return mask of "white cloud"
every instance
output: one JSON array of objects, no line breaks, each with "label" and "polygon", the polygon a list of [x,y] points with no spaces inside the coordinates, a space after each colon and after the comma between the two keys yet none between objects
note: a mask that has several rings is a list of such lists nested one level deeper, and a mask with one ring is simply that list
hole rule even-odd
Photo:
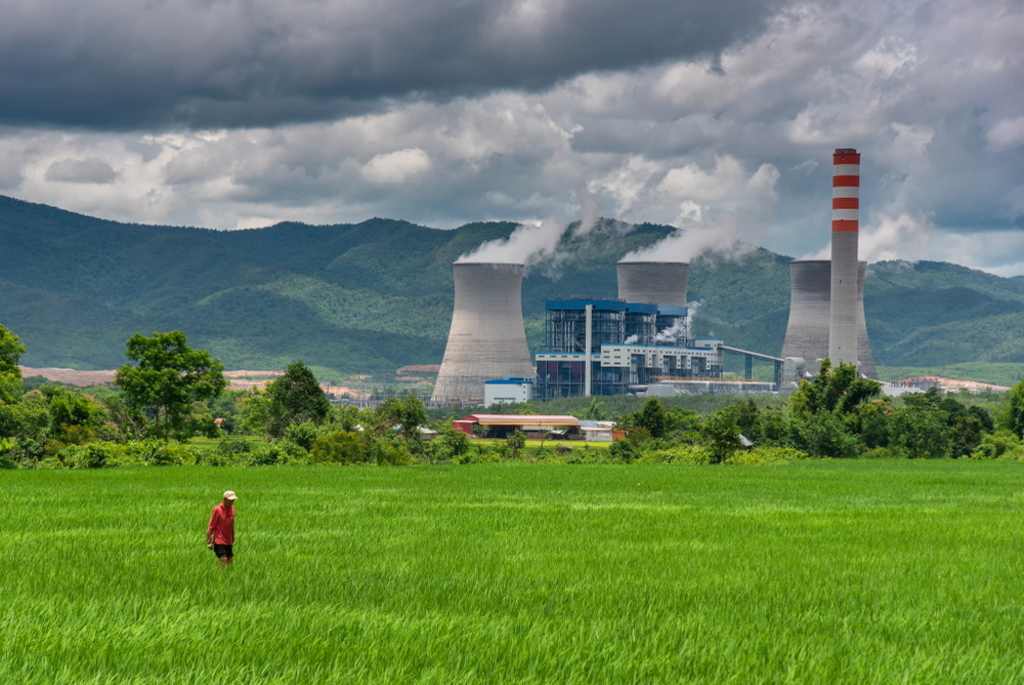
[{"label": "white cloud", "polygon": [[365,178],[373,183],[387,185],[399,185],[410,179],[428,172],[431,168],[431,161],[429,155],[420,148],[403,150],[375,155],[363,168],[362,173]]},{"label": "white cloud", "polygon": [[995,123],[986,133],[986,137],[991,147],[996,150],[1005,150],[1024,145],[1024,116],[1020,116],[1012,119],[1003,119]]}]

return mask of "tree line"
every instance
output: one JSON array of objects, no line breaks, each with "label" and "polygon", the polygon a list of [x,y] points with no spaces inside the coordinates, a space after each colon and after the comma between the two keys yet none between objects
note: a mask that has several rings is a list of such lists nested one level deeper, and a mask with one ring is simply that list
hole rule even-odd
[{"label": "tree line", "polygon": [[[749,397],[702,414],[648,398],[636,412],[607,412],[608,399],[593,398],[577,415],[581,419],[612,419],[628,436],[605,449],[559,445],[549,440],[530,445],[519,432],[499,442],[475,440],[451,428],[451,420],[461,415],[430,416],[420,400],[412,396],[389,399],[374,409],[331,403],[309,368],[297,360],[262,390],[229,391],[221,363],[206,351],[192,348],[181,331],[131,336],[126,344],[127,363],[116,371],[115,388],[84,390],[48,383],[25,383],[17,364],[25,349],[17,335],[0,325],[0,465],[7,467],[48,468],[180,464],[226,464],[353,463],[397,464],[521,460],[699,463],[757,463],[804,458],[1024,458],[1024,380],[1014,386],[995,411],[935,390],[894,399],[881,394],[879,383],[861,378],[853,365],[822,363],[820,374],[805,382],[783,403],[765,406]],[[437,432],[425,440],[423,429],[429,426]],[[532,405],[518,411],[537,411]]]}]

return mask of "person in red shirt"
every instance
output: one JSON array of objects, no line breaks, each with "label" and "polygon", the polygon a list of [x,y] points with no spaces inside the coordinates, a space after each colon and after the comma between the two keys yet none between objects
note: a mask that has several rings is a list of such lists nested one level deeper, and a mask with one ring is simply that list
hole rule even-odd
[{"label": "person in red shirt", "polygon": [[224,566],[232,563],[233,559],[234,525],[235,514],[234,503],[237,497],[233,490],[224,493],[222,502],[213,508],[207,530],[207,547],[213,551]]}]

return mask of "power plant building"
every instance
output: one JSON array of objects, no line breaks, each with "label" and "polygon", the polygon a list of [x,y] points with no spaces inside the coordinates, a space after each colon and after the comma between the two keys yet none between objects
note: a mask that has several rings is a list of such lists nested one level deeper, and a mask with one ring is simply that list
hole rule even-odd
[{"label": "power plant building", "polygon": [[685,307],[662,307],[654,304],[621,302],[616,300],[575,299],[547,301],[546,343],[542,352],[536,355],[537,373],[535,394],[538,400],[573,396],[625,394],[644,390],[648,384],[667,378],[718,378],[722,375],[723,355],[720,340],[679,341],[674,333],[667,344],[657,344],[667,331],[685,331],[688,311]]},{"label": "power plant building", "polygon": [[776,386],[786,367],[794,378],[806,370],[816,374],[822,359],[857,364],[862,375],[877,378],[864,317],[863,294],[866,263],[858,261],[860,156],[855,149],[836,149],[833,159],[832,260],[795,260],[790,262],[791,290],[790,314],[781,359],[726,346],[721,340],[690,338],[687,286],[689,263],[624,259],[616,264],[618,299],[564,299],[547,301],[545,339],[541,352],[531,361],[523,323],[521,296],[524,264],[459,262],[454,263],[455,300],[451,329],[430,403],[467,405],[576,396],[655,392],[668,386],[697,387],[704,381],[709,391],[721,391],[724,353],[745,355],[748,381],[754,356],[776,363]]},{"label": "power plant building", "polygon": [[456,262],[453,267],[455,289],[454,310],[447,344],[431,399],[434,404],[481,404],[485,400],[485,381],[509,377],[516,378],[533,377],[534,369],[526,340],[522,314],[521,295],[524,268],[523,264]]}]

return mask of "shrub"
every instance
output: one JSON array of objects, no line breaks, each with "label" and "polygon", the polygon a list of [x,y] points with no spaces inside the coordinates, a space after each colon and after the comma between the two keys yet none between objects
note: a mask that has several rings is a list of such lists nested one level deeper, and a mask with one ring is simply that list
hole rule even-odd
[{"label": "shrub", "polygon": [[287,439],[308,451],[311,451],[316,440],[325,433],[312,422],[303,422],[305,423],[289,424],[284,432]]},{"label": "shrub", "polygon": [[301,463],[308,457],[309,453],[298,445],[288,440],[283,440],[275,443],[264,443],[253,448],[248,454],[246,463],[251,466],[262,466],[292,463]]},{"label": "shrub", "polygon": [[77,469],[100,468],[106,465],[106,454],[99,442],[86,445],[70,445],[59,451],[55,456],[69,468]]},{"label": "shrub", "polygon": [[502,461],[501,455],[495,451],[478,445],[473,449],[454,458],[455,463],[462,464],[495,463]]},{"label": "shrub", "polygon": [[737,465],[758,466],[786,463],[809,458],[807,454],[797,449],[784,447],[764,447],[754,450],[735,451],[724,463]]},{"label": "shrub", "polygon": [[146,465],[160,466],[194,464],[201,459],[198,452],[187,445],[176,442],[164,442],[154,439],[148,439],[141,442],[128,445],[130,455]]},{"label": "shrub", "polygon": [[327,464],[343,464],[366,463],[369,459],[368,450],[357,433],[345,431],[336,431],[316,438],[309,453],[308,461],[312,463]]},{"label": "shrub", "polygon": [[1001,430],[993,434],[984,435],[981,443],[970,456],[974,459],[993,459],[1015,461],[1024,460],[1024,446],[1015,434],[1007,430]]},{"label": "shrub", "polygon": [[682,444],[674,447],[652,450],[643,454],[637,461],[645,463],[695,464],[711,464],[711,454],[708,449]]}]

